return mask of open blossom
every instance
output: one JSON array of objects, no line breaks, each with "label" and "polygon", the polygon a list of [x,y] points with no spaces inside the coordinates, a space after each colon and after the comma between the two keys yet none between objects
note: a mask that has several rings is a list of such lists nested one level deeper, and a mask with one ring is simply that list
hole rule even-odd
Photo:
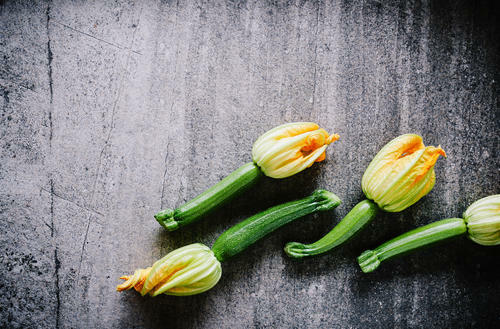
[{"label": "open blossom", "polygon": [[434,166],[439,156],[446,156],[445,152],[441,147],[427,146],[423,144],[422,137],[414,134],[405,134],[394,139],[382,148],[369,165],[364,174],[362,180],[362,188],[367,198],[371,199],[382,209],[389,212],[399,212],[412,205],[432,190],[435,182],[435,177]]},{"label": "open blossom", "polygon": [[469,234],[469,238],[475,242],[482,245],[496,245],[500,244],[500,194],[498,194],[483,198],[473,203],[463,214],[464,219],[467,224],[467,229]]},{"label": "open blossom", "polygon": [[152,267],[136,270],[133,275],[120,277],[126,281],[116,287],[119,292],[133,288],[144,296],[149,293],[152,297],[162,294],[181,296],[192,295],[201,293],[210,289],[219,281],[222,273],[220,262],[216,259],[213,252],[206,246],[202,244],[196,243],[174,250],[161,259],[154,263]]},{"label": "open blossom", "polygon": [[328,145],[340,137],[336,134],[329,135],[325,130],[320,128],[317,124],[309,122],[297,122],[282,125],[270,130],[259,137],[253,146],[252,153],[253,160],[267,176],[274,178],[283,178],[291,176],[309,167],[315,162],[319,162],[325,159],[325,151]]}]

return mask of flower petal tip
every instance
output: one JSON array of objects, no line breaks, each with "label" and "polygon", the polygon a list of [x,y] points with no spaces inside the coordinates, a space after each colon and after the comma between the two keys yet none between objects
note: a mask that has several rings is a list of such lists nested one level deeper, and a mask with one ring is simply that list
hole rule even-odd
[{"label": "flower petal tip", "polygon": [[336,134],[331,134],[327,139],[325,143],[326,144],[330,144],[336,141],[340,138],[340,135]]},{"label": "flower petal tip", "polygon": [[445,151],[443,150],[445,149],[442,149],[441,145],[438,145],[437,150],[438,153],[444,157],[447,158],[447,155]]},{"label": "flower petal tip", "polygon": [[131,287],[129,282],[126,282],[129,280],[129,276],[123,276],[119,278],[126,281],[122,283],[116,287],[116,291],[120,292],[123,291],[130,289]]}]

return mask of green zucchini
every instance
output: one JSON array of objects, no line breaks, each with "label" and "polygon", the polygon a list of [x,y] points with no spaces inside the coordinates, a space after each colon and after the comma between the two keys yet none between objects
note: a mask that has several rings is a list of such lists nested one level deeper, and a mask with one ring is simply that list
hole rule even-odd
[{"label": "green zucchini", "polygon": [[167,294],[181,296],[194,295],[208,290],[217,284],[222,274],[221,262],[235,255],[254,243],[261,238],[280,227],[298,218],[317,211],[325,211],[340,205],[340,199],[333,193],[323,190],[317,190],[312,195],[302,199],[276,206],[255,215],[234,226],[223,233],[215,242],[211,250],[203,244],[193,244],[174,250],[148,268],[138,269],[131,275],[125,275],[119,278],[126,281],[116,287],[118,291],[134,289],[144,295],[148,293],[153,296],[160,294]]},{"label": "green zucchini", "polygon": [[239,253],[266,235],[280,227],[296,219],[317,211],[325,211],[338,206],[341,202],[339,198],[334,194],[325,190],[317,190],[311,195],[302,199],[276,206],[257,214],[241,222],[224,232],[215,242],[212,249],[216,258],[221,262]]},{"label": "green zucchini", "polygon": [[161,211],[154,216],[157,221],[167,230],[172,231],[194,222],[229,201],[233,198],[246,190],[258,181],[262,174],[260,168],[252,162],[242,166],[216,184],[205,191],[193,199],[175,209],[166,209]]},{"label": "green zucchini", "polygon": [[465,234],[467,230],[466,224],[464,220],[460,218],[451,218],[438,221],[415,229],[401,235],[381,245],[373,250],[368,250],[362,253],[357,259],[359,265],[364,273],[368,273],[377,269],[381,262],[399,255],[405,254],[425,246],[429,246],[435,243],[458,236]]},{"label": "green zucchini", "polygon": [[330,232],[319,240],[311,244],[304,244],[296,242],[291,242],[286,245],[284,249],[287,255],[293,258],[301,258],[320,254],[328,251],[340,245],[350,239],[371,221],[375,217],[378,212],[378,206],[373,202],[369,200],[364,200],[359,203],[342,219],[340,223],[333,228]]}]

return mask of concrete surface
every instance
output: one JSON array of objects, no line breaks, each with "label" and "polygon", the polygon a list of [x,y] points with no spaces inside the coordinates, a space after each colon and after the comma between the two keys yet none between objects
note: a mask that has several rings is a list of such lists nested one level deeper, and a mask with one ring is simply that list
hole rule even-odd
[{"label": "concrete surface", "polygon": [[[459,216],[473,200],[500,192],[499,117],[499,5],[492,1],[349,1],[319,2],[297,1],[136,1],[53,1],[47,2],[3,1],[0,7],[1,87],[0,236],[0,327],[21,328],[439,328],[492,328],[498,325],[500,310],[499,247],[481,247],[463,238],[384,265],[372,275],[362,275],[354,259],[360,252],[411,228],[443,218]],[[285,227],[223,266],[223,278],[213,290],[200,296],[143,298],[134,292],[116,293],[119,276],[148,265],[171,250],[195,241],[210,245],[223,230],[261,209],[305,195],[319,187],[336,192],[345,202],[333,212],[311,216]],[[420,133],[428,145],[441,144],[449,156],[436,164],[437,184],[430,194],[402,214],[381,214],[356,241],[322,257],[300,261],[288,260],[281,249],[287,241],[313,241],[324,234],[363,197],[359,180],[372,157],[389,139],[406,132]],[[316,121],[329,131],[339,133],[342,138],[328,149],[327,161],[299,175],[281,181],[265,179],[249,193],[194,226],[167,234],[151,217],[163,207],[180,205],[248,160],[253,141],[266,130],[281,123],[301,120]]]}]

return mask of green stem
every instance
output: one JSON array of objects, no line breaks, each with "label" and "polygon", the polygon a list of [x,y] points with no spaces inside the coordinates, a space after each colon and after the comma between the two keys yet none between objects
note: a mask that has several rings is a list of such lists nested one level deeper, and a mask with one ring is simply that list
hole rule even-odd
[{"label": "green stem", "polygon": [[329,233],[319,240],[311,244],[304,244],[297,242],[291,242],[286,245],[284,249],[288,256],[294,258],[303,258],[324,253],[336,247],[349,240],[372,220],[376,215],[378,211],[378,208],[376,204],[369,200],[364,200],[359,203],[342,219],[340,223],[333,228]]},{"label": "green stem", "polygon": [[252,162],[242,166],[220,181],[193,199],[175,209],[166,209],[159,212],[154,216],[161,225],[168,230],[172,231],[192,223],[224,204],[256,183],[262,175],[260,168]]},{"label": "green stem", "polygon": [[239,253],[263,237],[280,227],[296,219],[317,211],[324,211],[332,209],[341,203],[340,199],[334,194],[325,190],[317,190],[312,195],[302,199],[290,202],[270,208],[247,219],[239,223],[226,231],[217,239],[212,248],[217,259],[221,262]]},{"label": "green stem", "polygon": [[438,221],[415,229],[401,235],[381,245],[373,250],[368,250],[362,253],[358,258],[358,262],[363,272],[368,273],[373,271],[379,266],[382,261],[392,258],[398,255],[404,254],[425,246],[428,246],[440,241],[462,235],[467,231],[466,225],[463,219],[459,218],[451,218]]}]

